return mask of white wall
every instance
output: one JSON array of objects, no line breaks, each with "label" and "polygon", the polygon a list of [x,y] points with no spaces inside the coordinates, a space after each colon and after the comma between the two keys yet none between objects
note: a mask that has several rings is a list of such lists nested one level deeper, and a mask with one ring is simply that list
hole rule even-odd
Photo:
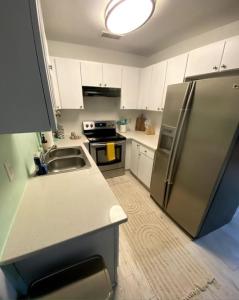
[{"label": "white wall", "polygon": [[[65,134],[69,135],[71,131],[75,131],[77,133],[82,133],[82,121],[87,120],[117,120],[121,117],[127,118],[129,121],[128,129],[133,131],[135,127],[135,123],[137,116],[143,111],[137,110],[120,110],[120,102],[119,98],[90,97],[84,97],[85,110],[62,110],[60,119],[58,117],[58,123],[63,125],[65,130]],[[156,131],[159,131],[160,126],[161,122],[161,112],[143,112],[148,119],[152,120],[152,122],[156,128]]]},{"label": "white wall", "polygon": [[237,35],[239,35],[239,21],[235,21],[237,22],[230,23],[224,26],[215,29],[200,35],[193,37],[193,38],[182,41],[168,48],[158,52],[147,58],[146,59],[146,65],[149,65],[180,54],[190,51],[194,49],[211,43],[231,37]]},{"label": "white wall", "polygon": [[77,44],[48,40],[48,44],[49,52],[51,56],[56,56],[73,58],[77,59],[95,61],[108,63],[124,65],[128,65],[140,67],[145,65],[145,57],[138,55],[116,51],[100,48],[93,47]]}]

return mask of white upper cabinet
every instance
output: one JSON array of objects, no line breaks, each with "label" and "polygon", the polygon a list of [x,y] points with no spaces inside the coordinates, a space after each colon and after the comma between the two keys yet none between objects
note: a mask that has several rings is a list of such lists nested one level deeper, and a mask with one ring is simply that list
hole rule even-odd
[{"label": "white upper cabinet", "polygon": [[220,69],[220,71],[230,70],[235,69],[239,69],[239,36],[237,36],[226,40],[226,42],[225,47],[221,64]]},{"label": "white upper cabinet", "polygon": [[94,62],[82,61],[81,64],[82,86],[106,87],[117,88],[121,88],[122,67],[118,65],[109,64],[105,64]]},{"label": "white upper cabinet", "polygon": [[139,94],[139,86],[140,74],[140,70],[139,68],[123,66],[122,71],[122,77],[121,98],[121,109],[137,109],[137,106]]},{"label": "white upper cabinet", "polygon": [[108,64],[103,64],[103,86],[106,87],[117,88],[121,88],[122,72],[122,67],[118,65]]},{"label": "white upper cabinet", "polygon": [[188,55],[187,53],[175,57],[168,60],[167,65],[167,70],[166,75],[164,88],[162,106],[162,110],[164,107],[167,90],[168,85],[181,83],[184,82],[184,78],[187,64]]},{"label": "white upper cabinet", "polygon": [[83,61],[81,63],[81,67],[82,85],[85,86],[92,86],[99,87],[103,86],[102,67],[102,63]]},{"label": "white upper cabinet", "polygon": [[148,110],[150,105],[149,102],[151,98],[150,88],[151,88],[152,69],[152,66],[148,66],[148,67],[141,69],[140,76],[139,96],[139,97],[137,109],[143,109]]},{"label": "white upper cabinet", "polygon": [[61,109],[84,109],[82,90],[81,77],[81,65],[79,61],[72,59],[59,58],[55,58],[55,62],[57,78],[59,91],[61,102]]},{"label": "white upper cabinet", "polygon": [[167,61],[163,61],[152,66],[151,85],[150,92],[150,96],[149,109],[152,110],[157,111],[161,111],[163,107],[163,96],[165,81],[167,66]]},{"label": "white upper cabinet", "polygon": [[56,109],[61,109],[61,102],[60,97],[58,84],[56,71],[56,67],[55,58],[51,57],[50,60],[51,65],[50,70],[51,79],[53,92],[54,96],[55,106]]},{"label": "white upper cabinet", "polygon": [[221,61],[224,47],[225,43],[225,41],[220,41],[194,50],[189,53],[189,57],[187,67],[186,73],[186,77],[189,77],[197,75],[214,73],[219,71]]}]

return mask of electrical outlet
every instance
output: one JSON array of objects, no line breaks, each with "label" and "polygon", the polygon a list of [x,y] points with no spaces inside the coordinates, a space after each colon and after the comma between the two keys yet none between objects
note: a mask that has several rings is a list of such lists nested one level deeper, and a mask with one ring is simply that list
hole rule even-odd
[{"label": "electrical outlet", "polygon": [[4,165],[5,170],[10,182],[12,182],[14,179],[14,170],[12,166],[9,162],[5,162]]}]

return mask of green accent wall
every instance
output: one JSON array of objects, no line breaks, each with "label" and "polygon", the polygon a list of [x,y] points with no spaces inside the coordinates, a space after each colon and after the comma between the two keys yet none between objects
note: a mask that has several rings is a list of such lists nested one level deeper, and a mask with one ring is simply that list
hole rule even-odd
[{"label": "green accent wall", "polygon": [[[38,134],[34,133],[26,133],[22,134],[6,134],[0,135],[0,250],[3,247],[18,206],[20,200],[24,190],[25,186],[30,175],[34,169],[33,155],[38,151],[40,146]],[[8,162],[12,167],[14,171],[14,178],[12,182],[10,182],[6,173],[4,166],[4,162]]]}]

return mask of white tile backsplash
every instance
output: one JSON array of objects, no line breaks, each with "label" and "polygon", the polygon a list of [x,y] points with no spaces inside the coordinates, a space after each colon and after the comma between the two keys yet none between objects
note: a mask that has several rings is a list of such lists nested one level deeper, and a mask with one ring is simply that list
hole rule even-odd
[{"label": "white tile backsplash", "polygon": [[82,121],[87,120],[118,120],[122,117],[129,119],[128,130],[134,130],[135,126],[135,121],[138,115],[143,112],[146,117],[151,120],[155,127],[158,133],[161,123],[162,113],[158,112],[143,111],[137,110],[120,110],[120,98],[92,97],[84,97],[84,102],[85,110],[62,110],[60,119],[59,117],[57,122],[64,126],[65,134],[69,135],[71,131],[75,131],[77,133],[82,133]]}]

